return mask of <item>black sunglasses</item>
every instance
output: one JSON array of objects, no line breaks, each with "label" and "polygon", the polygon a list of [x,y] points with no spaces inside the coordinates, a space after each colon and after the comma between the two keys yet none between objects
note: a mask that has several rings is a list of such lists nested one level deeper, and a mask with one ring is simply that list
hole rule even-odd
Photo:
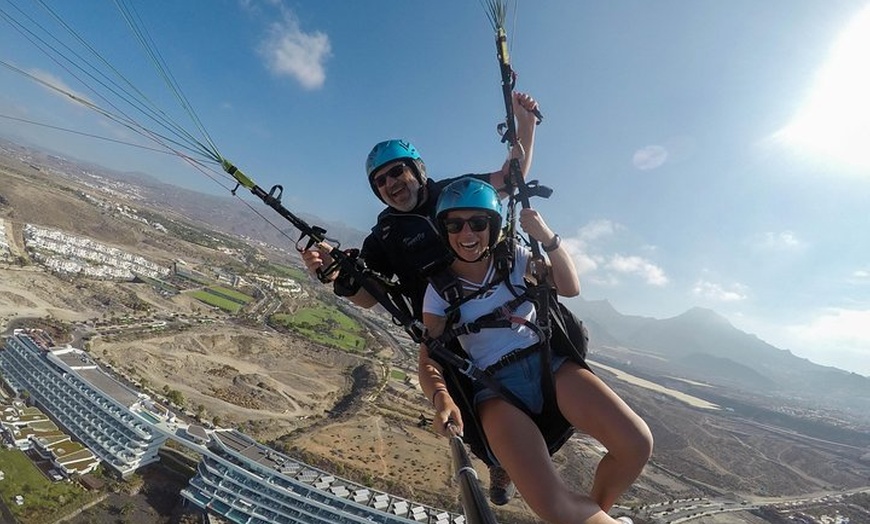
[{"label": "black sunglasses", "polygon": [[397,178],[403,174],[407,166],[406,164],[402,163],[394,166],[387,171],[381,174],[374,177],[372,182],[378,187],[382,187],[386,185],[387,177],[392,178]]},{"label": "black sunglasses", "polygon": [[446,218],[442,221],[447,232],[451,234],[456,234],[462,231],[467,222],[472,232],[480,232],[486,230],[489,225],[490,221],[489,217],[482,215],[477,215],[467,219],[459,218]]}]

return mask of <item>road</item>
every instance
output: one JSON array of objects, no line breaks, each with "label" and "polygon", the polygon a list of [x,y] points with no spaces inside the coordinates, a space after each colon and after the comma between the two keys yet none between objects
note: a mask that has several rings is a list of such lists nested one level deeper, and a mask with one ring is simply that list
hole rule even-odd
[{"label": "road", "polygon": [[665,524],[679,524],[696,521],[705,517],[711,517],[719,514],[753,510],[766,506],[772,506],[782,510],[796,510],[814,507],[828,507],[841,502],[844,497],[858,493],[870,493],[870,487],[792,497],[766,498],[755,498],[751,500],[734,501],[722,498],[702,498],[682,499],[661,503],[651,504],[640,508],[642,512],[649,512],[649,517],[655,522]]}]

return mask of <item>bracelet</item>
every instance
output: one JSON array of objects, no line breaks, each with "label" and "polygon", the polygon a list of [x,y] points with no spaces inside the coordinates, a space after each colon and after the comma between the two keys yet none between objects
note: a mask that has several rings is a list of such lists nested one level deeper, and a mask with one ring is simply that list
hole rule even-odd
[{"label": "bracelet", "polygon": [[448,392],[446,388],[440,387],[436,388],[432,395],[431,402],[434,407],[436,395],[441,392],[447,393]]},{"label": "bracelet", "polygon": [[549,244],[542,246],[543,251],[548,253],[555,250],[560,247],[561,242],[561,238],[558,234],[554,234],[553,240]]}]

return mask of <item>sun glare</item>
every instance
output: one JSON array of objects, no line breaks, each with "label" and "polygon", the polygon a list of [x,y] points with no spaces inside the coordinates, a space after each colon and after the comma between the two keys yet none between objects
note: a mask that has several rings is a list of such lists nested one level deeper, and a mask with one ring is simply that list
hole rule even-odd
[{"label": "sun glare", "polygon": [[831,51],[828,61],[820,70],[808,100],[791,122],[776,134],[776,138],[804,152],[817,155],[845,166],[870,169],[870,67],[870,6],[866,6],[850,23],[837,40]]}]

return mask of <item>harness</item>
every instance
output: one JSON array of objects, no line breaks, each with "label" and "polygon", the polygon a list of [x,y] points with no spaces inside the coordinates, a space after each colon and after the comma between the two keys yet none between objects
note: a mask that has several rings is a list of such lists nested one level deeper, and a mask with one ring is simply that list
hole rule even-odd
[{"label": "harness", "polygon": [[[543,294],[534,286],[546,286],[546,283],[527,283],[521,292],[512,284],[509,275],[514,261],[509,242],[500,242],[494,251],[496,274],[487,284],[471,294],[464,293],[461,281],[448,269],[429,276],[429,281],[435,290],[450,306],[447,311],[447,325],[439,338],[430,337],[425,341],[433,359],[441,365],[449,392],[465,417],[465,439],[479,457],[493,457],[490,450],[473,401],[473,383],[477,381],[525,413],[535,422],[545,439],[550,453],[555,453],[573,433],[573,428],[558,409],[551,363],[554,343],[558,344],[557,352],[585,367],[585,358],[587,337],[580,321],[569,312],[571,322],[566,322],[563,313],[568,310],[556,301],[554,292],[547,291],[546,295],[552,302],[542,310],[549,312],[548,318],[533,323],[512,313],[523,303]],[[519,324],[530,328],[537,334],[539,342],[530,346],[512,351],[485,369],[476,367],[457,339],[460,335],[476,333],[486,329],[510,327]],[[542,410],[536,413],[493,376],[500,369],[535,354],[541,359],[541,384],[544,400]],[[459,324],[459,306],[483,294],[499,284],[506,284],[515,297],[495,310],[471,321]]]},{"label": "harness", "polygon": [[[394,289],[390,296],[392,302],[403,302],[396,295],[414,297],[418,288],[416,281],[423,281],[418,300],[411,300],[411,314],[397,314],[394,308],[387,308],[396,323],[402,325],[415,341],[426,342],[433,359],[441,365],[448,391],[462,412],[465,423],[464,442],[486,463],[492,463],[491,454],[474,407],[473,396],[473,382],[479,381],[497,393],[503,389],[505,398],[514,397],[514,404],[527,411],[523,403],[491,376],[498,368],[482,370],[475,366],[456,338],[461,330],[486,329],[487,318],[479,318],[463,326],[456,325],[460,305],[489,290],[500,282],[498,277],[475,293],[464,293],[458,279],[450,270],[451,252],[438,240],[421,242],[420,247],[434,245],[433,251],[428,253],[414,249],[406,239],[412,239],[422,232],[427,235],[438,233],[425,215],[405,214],[387,210],[378,217],[378,223],[372,230],[371,240],[377,242],[390,259],[393,269],[414,268],[399,277],[403,289]],[[566,356],[584,367],[588,337],[581,321],[556,300],[555,293],[547,293],[551,301],[547,310],[547,336],[538,336],[541,341],[547,340],[557,354]],[[541,415],[529,414],[541,430],[551,454],[556,452],[573,433],[573,429],[557,410],[550,368],[550,351],[545,351],[546,362],[543,377],[547,378],[549,386],[545,385],[544,408]],[[422,291],[430,284],[451,305],[448,317],[448,327],[439,339],[428,337],[419,321],[422,305]],[[514,263],[513,254],[515,235],[508,234],[505,241],[496,244],[492,252],[496,274],[502,278],[510,274]],[[497,366],[503,366],[540,350],[539,344],[507,355]],[[431,198],[437,189],[430,179]],[[552,413],[552,418],[546,420],[542,413]],[[513,288],[515,296],[523,294]],[[513,286],[508,278],[505,285]],[[539,321],[543,320],[538,309]]]},{"label": "harness", "polygon": [[369,237],[364,243],[362,257],[376,269],[396,278],[398,287],[403,295],[409,298],[414,316],[420,319],[422,304],[422,300],[427,284],[426,277],[447,268],[454,257],[441,242],[437,231],[426,214],[407,213],[402,214],[385,211],[380,216]]}]

